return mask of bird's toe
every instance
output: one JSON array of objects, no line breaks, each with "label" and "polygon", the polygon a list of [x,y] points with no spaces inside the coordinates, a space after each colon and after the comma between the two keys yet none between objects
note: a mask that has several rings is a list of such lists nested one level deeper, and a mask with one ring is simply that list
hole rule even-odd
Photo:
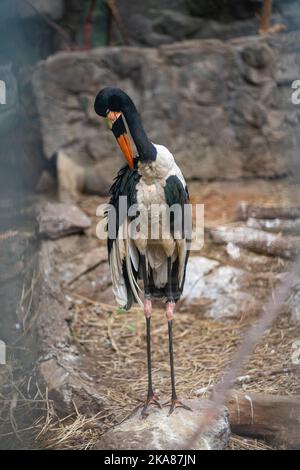
[{"label": "bird's toe", "polygon": [[163,406],[168,406],[170,407],[168,415],[169,416],[173,413],[176,408],[182,408],[191,411],[193,410],[188,406],[186,405],[176,398],[177,399],[172,399],[169,401],[163,404]]},{"label": "bird's toe", "polygon": [[142,419],[146,419],[147,418],[149,414],[148,410],[149,406],[153,405],[158,406],[161,410],[162,406],[157,395],[153,394],[153,395],[148,396],[146,401],[144,405],[143,406],[141,413],[141,417]]}]

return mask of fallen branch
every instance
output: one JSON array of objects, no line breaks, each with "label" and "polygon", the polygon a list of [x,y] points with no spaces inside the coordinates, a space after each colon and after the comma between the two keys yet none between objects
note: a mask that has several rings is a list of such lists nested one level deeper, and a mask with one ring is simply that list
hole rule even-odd
[{"label": "fallen branch", "polygon": [[237,348],[236,352],[224,375],[215,388],[211,403],[202,414],[199,420],[198,427],[190,439],[181,446],[181,448],[188,449],[193,449],[196,442],[200,435],[210,427],[215,421],[221,408],[228,398],[238,373],[254,349],[256,345],[262,338],[266,330],[269,329],[280,313],[296,278],[300,277],[300,256],[299,254],[290,272],[285,277],[283,281],[270,296],[268,301],[262,310],[261,316],[255,324],[249,328],[240,344]]},{"label": "fallen branch", "polygon": [[229,411],[229,418],[231,430],[236,434],[253,438],[260,438],[273,445],[285,446],[289,449],[299,449],[300,445],[300,396],[280,396],[258,393],[251,394],[239,393],[233,393],[225,403]]},{"label": "fallen branch", "polygon": [[247,221],[247,226],[256,229],[265,230],[269,232],[278,233],[296,234],[300,234],[300,218],[295,219],[291,220],[283,219],[258,219],[250,217]]},{"label": "fallen branch", "polygon": [[287,259],[292,259],[296,255],[300,248],[300,237],[283,236],[279,234],[274,234],[236,224],[229,224],[209,230],[215,243],[222,244],[233,243],[233,244],[247,249],[257,253],[272,256],[278,256]]},{"label": "fallen branch", "polygon": [[243,201],[238,205],[237,210],[237,220],[247,220],[248,218],[265,219],[293,219],[300,218],[300,207],[283,207],[269,206],[271,207],[256,206]]}]

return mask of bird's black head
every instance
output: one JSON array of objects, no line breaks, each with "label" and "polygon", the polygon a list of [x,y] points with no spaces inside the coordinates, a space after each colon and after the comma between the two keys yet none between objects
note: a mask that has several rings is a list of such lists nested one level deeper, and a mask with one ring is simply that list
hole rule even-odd
[{"label": "bird's black head", "polygon": [[109,112],[123,112],[125,108],[131,101],[128,95],[119,88],[111,87],[104,88],[97,94],[94,105],[95,112],[102,117],[107,117]]},{"label": "bird's black head", "polygon": [[149,140],[144,130],[138,113],[133,102],[127,94],[119,88],[111,87],[105,87],[96,95],[94,106],[95,112],[100,116],[106,119],[108,125],[112,131],[118,142],[131,170],[134,170],[134,160],[130,140],[128,136],[123,118],[124,117],[127,122],[130,132],[138,151],[139,157],[144,161],[155,160],[157,152],[156,148]]},{"label": "bird's black head", "polygon": [[94,105],[95,112],[100,116],[105,118],[109,126],[118,142],[131,170],[134,169],[133,151],[132,150],[131,145],[122,116],[125,109],[128,104],[132,104],[134,106],[127,94],[118,88],[106,87],[97,94]]}]

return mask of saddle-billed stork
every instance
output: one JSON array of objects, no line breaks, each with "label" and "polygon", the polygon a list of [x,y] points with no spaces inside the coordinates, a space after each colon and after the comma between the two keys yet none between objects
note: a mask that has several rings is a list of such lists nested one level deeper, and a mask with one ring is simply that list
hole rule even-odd
[{"label": "saddle-billed stork", "polygon": [[[152,298],[166,298],[166,315],[168,323],[169,347],[172,393],[170,402],[164,405],[170,405],[169,415],[178,407],[189,408],[178,400],[175,386],[172,329],[176,301],[180,298],[185,280],[186,266],[189,254],[189,230],[184,227],[185,218],[183,215],[180,233],[175,234],[176,226],[174,222],[175,213],[167,229],[162,226],[162,218],[159,216],[154,223],[159,225],[161,231],[159,239],[141,231],[132,238],[127,228],[124,236],[124,229],[133,218],[128,209],[134,204],[138,209],[137,213],[148,229],[151,209],[153,204],[166,209],[176,204],[183,210],[188,207],[189,199],[187,187],[181,171],[175,162],[174,157],[166,147],[152,143],[147,136],[136,108],[129,96],[119,88],[106,87],[97,94],[94,107],[97,114],[105,118],[118,142],[128,164],[121,168],[110,190],[110,204],[117,212],[115,220],[117,236],[110,237],[108,232],[108,253],[113,289],[117,303],[125,309],[129,309],[135,300],[143,307],[146,320],[148,381],[147,398],[142,410],[142,417],[148,416],[147,409],[150,404],[161,406],[153,390],[152,382],[150,324],[152,308]],[[120,196],[127,197],[128,211],[123,218],[120,214]],[[134,156],[123,118],[124,117],[137,150],[137,156]],[[142,302],[140,295],[140,289],[137,283],[137,278],[142,278],[144,285],[144,297]],[[108,208],[107,215],[109,226],[111,213]],[[191,219],[185,225],[190,228]],[[190,214],[189,210],[184,213]]]}]

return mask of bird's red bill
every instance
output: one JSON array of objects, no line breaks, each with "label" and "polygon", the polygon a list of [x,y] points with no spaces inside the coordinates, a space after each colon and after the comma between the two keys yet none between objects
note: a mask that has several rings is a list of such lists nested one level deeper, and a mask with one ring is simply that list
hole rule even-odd
[{"label": "bird's red bill", "polygon": [[131,171],[134,169],[134,158],[130,140],[127,133],[124,121],[123,120],[121,113],[118,118],[113,122],[112,127],[111,129],[114,135],[117,140],[120,147],[127,161],[129,167]]},{"label": "bird's red bill", "polygon": [[129,167],[131,171],[134,169],[134,158],[130,140],[127,134],[125,134],[125,133],[116,138],[122,151],[127,161]]}]

